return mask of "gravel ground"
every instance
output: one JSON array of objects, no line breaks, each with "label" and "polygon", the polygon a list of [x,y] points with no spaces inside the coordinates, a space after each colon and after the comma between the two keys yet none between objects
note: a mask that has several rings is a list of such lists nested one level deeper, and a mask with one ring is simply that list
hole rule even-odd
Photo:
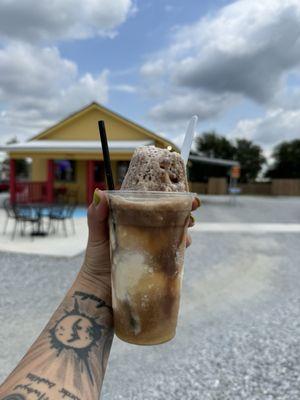
[{"label": "gravel ground", "polygon": [[[267,234],[214,233],[193,232],[194,245],[187,252],[181,312],[177,335],[174,340],[161,346],[147,347],[132,346],[115,339],[102,393],[102,399],[117,400],[182,400],[233,400],[237,399],[258,400],[300,400],[300,267],[300,234]],[[4,378],[14,366],[53,312],[76,273],[82,260],[82,256],[71,259],[57,259],[44,257],[13,255],[1,253],[0,344],[1,348],[0,379]],[[213,222],[300,222],[300,199],[274,199],[242,197],[234,207],[226,199],[205,198],[203,206],[197,213],[198,221]]]},{"label": "gravel ground", "polygon": [[240,222],[263,223],[300,223],[300,197],[278,197],[242,196],[233,201],[227,196],[201,196],[202,201],[204,206],[199,215],[200,220],[204,222]]}]

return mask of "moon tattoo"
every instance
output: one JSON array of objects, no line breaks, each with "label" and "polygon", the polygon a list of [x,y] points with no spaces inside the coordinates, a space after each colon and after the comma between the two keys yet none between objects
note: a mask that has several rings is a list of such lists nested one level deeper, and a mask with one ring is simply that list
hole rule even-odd
[{"label": "moon tattoo", "polygon": [[101,338],[102,337],[102,333],[105,327],[97,323],[94,318],[89,317],[80,311],[77,299],[74,299],[74,308],[70,311],[66,311],[62,318],[58,320],[53,328],[49,331],[50,335],[51,348],[57,349],[57,357],[64,351],[74,351],[78,358],[86,367],[91,382],[93,383],[93,379],[89,364],[89,355],[92,349]]}]

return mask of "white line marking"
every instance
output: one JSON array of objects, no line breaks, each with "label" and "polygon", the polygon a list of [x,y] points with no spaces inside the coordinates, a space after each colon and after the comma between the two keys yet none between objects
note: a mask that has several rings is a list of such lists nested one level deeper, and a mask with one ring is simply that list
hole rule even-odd
[{"label": "white line marking", "polygon": [[192,229],[193,231],[202,232],[234,232],[257,233],[261,232],[282,233],[300,233],[300,224],[286,223],[205,223],[200,222],[195,225]]}]

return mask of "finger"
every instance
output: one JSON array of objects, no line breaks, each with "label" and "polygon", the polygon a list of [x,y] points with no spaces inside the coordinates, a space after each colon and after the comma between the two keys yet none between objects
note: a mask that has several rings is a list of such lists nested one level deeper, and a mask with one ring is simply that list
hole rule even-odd
[{"label": "finger", "polygon": [[196,196],[193,200],[192,205],[192,211],[193,211],[200,207],[201,206],[201,202],[199,198],[197,197]]},{"label": "finger", "polygon": [[108,237],[107,221],[109,210],[108,204],[108,200],[105,193],[98,189],[96,189],[94,193],[93,200],[92,204],[88,207],[88,218],[89,236],[89,240],[94,241],[105,241]]},{"label": "finger", "polygon": [[195,219],[193,215],[191,213],[190,215],[188,227],[193,227],[195,224]]},{"label": "finger", "polygon": [[186,248],[187,248],[191,245],[192,241],[191,235],[188,233],[186,239]]},{"label": "finger", "polygon": [[106,195],[105,192],[101,191],[100,189],[96,188],[94,192],[93,199],[93,201],[90,206],[91,212],[98,223],[106,220],[108,216],[108,200]]}]

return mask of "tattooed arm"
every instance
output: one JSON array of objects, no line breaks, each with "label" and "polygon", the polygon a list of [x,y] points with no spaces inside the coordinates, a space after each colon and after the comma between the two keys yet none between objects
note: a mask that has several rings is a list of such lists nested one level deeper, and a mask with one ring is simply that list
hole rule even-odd
[{"label": "tattooed arm", "polygon": [[113,336],[113,322],[111,304],[110,271],[110,265],[107,226],[107,218],[108,210],[106,198],[102,192],[96,190],[93,203],[89,208],[88,216],[89,232],[89,239],[84,263],[73,285],[39,337],[19,364],[0,388],[0,400],[56,400],[61,399],[70,400],[97,400],[99,396],[105,371]]}]

